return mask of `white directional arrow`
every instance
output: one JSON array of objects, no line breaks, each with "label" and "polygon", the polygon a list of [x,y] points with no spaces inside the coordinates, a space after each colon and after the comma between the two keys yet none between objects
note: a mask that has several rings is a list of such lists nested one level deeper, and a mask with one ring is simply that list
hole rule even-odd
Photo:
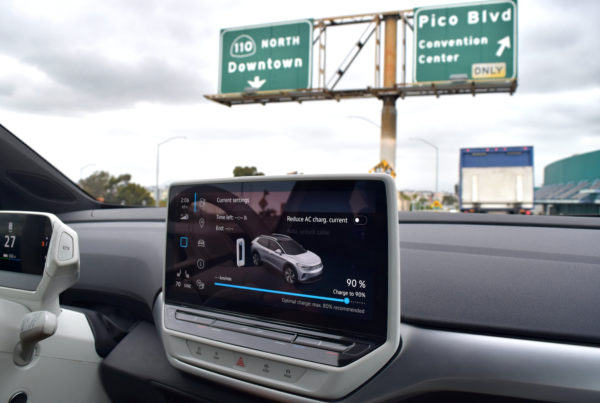
[{"label": "white directional arrow", "polygon": [[253,81],[247,81],[250,86],[255,89],[259,89],[263,86],[266,81],[266,79],[264,79],[260,80],[259,76],[255,76]]},{"label": "white directional arrow", "polygon": [[510,38],[511,37],[507,36],[501,39],[497,42],[500,46],[496,53],[497,58],[498,57],[501,57],[503,53],[506,48],[511,48]]}]

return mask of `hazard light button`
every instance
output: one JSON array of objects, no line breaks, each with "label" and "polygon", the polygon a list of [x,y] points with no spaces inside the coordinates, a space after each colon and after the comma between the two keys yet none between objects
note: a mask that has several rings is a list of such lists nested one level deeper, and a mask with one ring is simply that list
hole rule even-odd
[{"label": "hazard light button", "polygon": [[248,371],[248,367],[250,364],[250,360],[251,360],[248,356],[244,355],[236,355],[233,364],[234,369],[235,369],[246,372]]}]

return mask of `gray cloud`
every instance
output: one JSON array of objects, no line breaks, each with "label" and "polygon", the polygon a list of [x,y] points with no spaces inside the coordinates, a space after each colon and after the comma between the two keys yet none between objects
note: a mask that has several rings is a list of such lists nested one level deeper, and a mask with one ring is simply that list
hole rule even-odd
[{"label": "gray cloud", "polygon": [[600,86],[600,55],[596,38],[600,38],[600,24],[596,21],[600,13],[600,2],[587,0],[574,2],[558,1],[530,2],[519,2],[519,91],[528,92],[549,92],[561,90],[595,87]]},{"label": "gray cloud", "polygon": [[[366,170],[379,161],[379,130],[366,122],[347,118],[358,114],[380,123],[380,101],[305,102],[301,105],[291,103],[227,108],[204,100],[202,95],[216,91],[220,28],[309,17],[323,17],[397,8],[397,1],[381,1],[375,10],[358,2],[327,2],[307,0],[283,6],[265,2],[223,1],[113,0],[64,3],[57,2],[53,15],[37,10],[23,11],[29,2],[0,3],[0,73],[0,99],[0,109],[38,113],[36,124],[69,134],[68,140],[83,138],[82,133],[104,140],[115,138],[148,146],[146,162],[132,162],[132,169],[119,158],[112,158],[105,167],[96,159],[97,149],[79,152],[80,161],[68,162],[61,151],[55,153],[58,166],[78,177],[80,166],[90,161],[115,173],[127,170],[147,183],[153,183],[154,144],[171,135],[186,135],[190,141],[178,145],[182,151],[196,147],[202,159],[177,157],[169,162],[171,153],[165,151],[161,168],[178,167],[173,177],[211,172],[213,167],[227,166],[219,175],[228,175],[235,164],[249,163],[270,174],[296,169],[306,172],[328,172],[341,169]],[[441,188],[449,189],[457,180],[459,147],[533,145],[536,151],[536,180],[541,181],[543,165],[565,156],[597,149],[600,137],[600,54],[596,43],[600,35],[600,1],[530,0],[519,2],[519,87],[515,95],[416,97],[398,101],[398,173],[402,186],[420,188],[433,187],[433,149],[409,137],[422,137],[440,146]],[[372,81],[372,49],[363,50],[343,84],[355,88]],[[341,29],[328,36],[328,79],[356,38],[352,35],[336,40],[346,32]],[[30,116],[21,114],[23,133],[45,131],[29,129]],[[147,102],[165,105],[148,107],[149,113],[144,115],[144,105],[133,111],[131,105]],[[431,0],[414,0],[406,6],[444,3]],[[54,115],[87,115],[82,119],[74,118],[54,119]],[[31,135],[46,156],[44,142]],[[181,169],[182,161],[195,161],[186,169]],[[118,111],[95,116],[87,112]],[[191,108],[176,107],[185,103],[195,103]]]},{"label": "gray cloud", "polygon": [[[9,82],[7,77],[0,77],[0,105],[8,109],[65,114],[123,108],[139,102],[186,103],[203,101],[203,94],[215,92],[216,56],[218,52],[218,31],[208,22],[223,16],[218,7],[208,7],[206,2],[138,0],[125,2],[110,0],[102,2],[80,5],[76,11],[66,9],[66,15],[60,18],[49,18],[0,4],[0,55],[8,56],[44,74],[46,80],[38,80],[22,74],[17,81]],[[558,1],[519,2],[519,93],[534,93],[600,86],[600,58],[594,38],[600,38],[600,25],[594,20],[600,13],[600,2],[591,0],[574,2]],[[249,6],[242,3],[223,2],[221,8],[230,9]]]},{"label": "gray cloud", "polygon": [[[124,106],[139,101],[170,102],[197,101],[207,85],[195,71],[185,66],[175,66],[167,61],[152,57],[145,57],[131,64],[112,61],[90,52],[80,51],[78,52],[41,52],[32,57],[24,59],[31,64],[41,67],[51,80],[79,96],[88,106],[113,107]],[[96,102],[90,98],[97,98]]]},{"label": "gray cloud", "polygon": [[168,14],[157,18],[157,5],[150,2],[137,2],[120,9],[122,1],[103,7],[85,10],[61,21],[36,17],[0,7],[0,55],[11,58],[41,74],[45,79],[19,74],[10,81],[8,77],[0,78],[0,105],[8,109],[42,113],[65,114],[123,108],[139,102],[176,103],[197,102],[203,100],[202,94],[210,92],[211,83],[201,76],[202,62],[193,48],[196,38],[195,28],[176,15]]},{"label": "gray cloud", "polygon": [[15,84],[5,79],[0,81],[0,97],[12,96],[15,92],[16,86]]}]

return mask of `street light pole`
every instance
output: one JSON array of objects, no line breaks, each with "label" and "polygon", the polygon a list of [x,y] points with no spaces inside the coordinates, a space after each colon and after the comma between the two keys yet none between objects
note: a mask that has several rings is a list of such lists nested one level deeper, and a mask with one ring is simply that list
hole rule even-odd
[{"label": "street light pole", "polygon": [[160,146],[161,146],[170,141],[178,139],[185,139],[188,137],[182,136],[175,136],[170,138],[169,138],[157,144],[156,159],[156,178],[155,199],[156,207],[160,206],[159,205],[159,158]]},{"label": "street light pole", "polygon": [[97,165],[92,163],[91,164],[87,164],[81,167],[80,170],[80,182],[83,178],[83,172],[86,168],[91,167]]},{"label": "street light pole", "polygon": [[419,137],[411,137],[408,139],[413,140],[417,140],[422,142],[434,148],[436,153],[436,163],[435,170],[436,174],[435,185],[435,192],[438,193],[439,189],[439,149],[438,147],[427,140]]},{"label": "street light pole", "polygon": [[376,127],[380,129],[381,127],[380,125],[369,119],[365,117],[356,115],[349,115],[348,118],[360,119],[367,122]]}]

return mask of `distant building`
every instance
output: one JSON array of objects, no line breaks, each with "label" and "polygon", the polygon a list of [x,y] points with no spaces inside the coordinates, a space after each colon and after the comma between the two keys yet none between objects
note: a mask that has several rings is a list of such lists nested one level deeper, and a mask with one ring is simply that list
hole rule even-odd
[{"label": "distant building", "polygon": [[[168,197],[168,193],[169,187],[170,186],[166,185],[165,186],[159,187],[159,200],[166,200]],[[145,189],[151,194],[153,198],[156,196],[156,186],[146,186]]]},{"label": "distant building", "polygon": [[551,163],[544,168],[544,185],[535,191],[535,204],[541,207],[544,214],[555,215],[600,215],[600,150],[576,155]]}]

